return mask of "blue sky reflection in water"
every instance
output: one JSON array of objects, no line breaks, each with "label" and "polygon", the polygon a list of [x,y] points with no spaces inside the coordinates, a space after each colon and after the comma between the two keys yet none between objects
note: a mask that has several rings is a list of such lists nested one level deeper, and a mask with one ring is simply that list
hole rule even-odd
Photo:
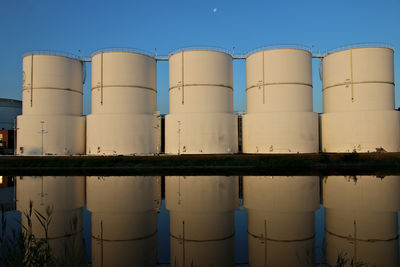
[{"label": "blue sky reflection in water", "polygon": [[[321,178],[317,176],[177,176],[120,176],[40,177],[18,176],[2,178],[16,180],[16,189],[12,186],[0,188],[1,201],[9,208],[6,218],[11,221],[10,227],[18,228],[21,213],[29,210],[29,201],[33,200],[33,208],[44,214],[47,207],[52,207],[52,221],[48,229],[51,247],[55,257],[60,257],[60,250],[71,244],[70,240],[83,240],[92,266],[109,265],[152,266],[169,263],[173,266],[204,266],[231,266],[235,264],[248,264],[255,266],[311,266],[320,262],[334,264],[339,254],[350,260],[384,266],[399,266],[398,214],[400,202],[400,180],[398,176],[332,176]],[[33,218],[33,234],[39,238],[43,232],[38,222]],[[5,190],[16,193],[16,212],[13,208],[14,194],[7,194]],[[76,222],[71,229],[70,222]]]},{"label": "blue sky reflection in water", "polygon": [[[400,46],[400,37],[398,33],[400,2],[396,0],[383,1],[316,1],[230,1],[132,1],[78,0],[64,1],[36,0],[2,0],[0,4],[0,46],[2,58],[0,65],[0,97],[21,99],[22,73],[22,53],[28,50],[44,49],[59,50],[87,56],[97,49],[108,47],[134,47],[165,55],[177,48],[196,45],[218,46],[233,49],[238,53],[242,53],[261,46],[276,44],[303,44],[313,48],[314,53],[322,52],[340,46],[357,43],[374,42],[391,43],[397,50]],[[245,61],[234,61],[234,109],[239,112],[245,110]],[[158,62],[158,109],[163,113],[168,113],[168,62]],[[322,112],[322,99],[321,84],[318,73],[318,60],[313,60],[314,111]],[[84,114],[90,113],[91,85],[90,81],[91,73],[89,63],[87,81],[84,86]],[[395,52],[395,84],[399,84],[400,74],[399,55]],[[396,107],[400,105],[399,93],[396,89]]]}]

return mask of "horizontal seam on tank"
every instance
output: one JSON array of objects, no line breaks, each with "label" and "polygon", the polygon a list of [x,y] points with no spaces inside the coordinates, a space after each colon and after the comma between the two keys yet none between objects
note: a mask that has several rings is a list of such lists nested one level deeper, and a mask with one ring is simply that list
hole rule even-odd
[{"label": "horizontal seam on tank", "polygon": [[157,92],[157,90],[153,88],[149,87],[134,85],[101,85],[93,87],[92,86],[91,90],[94,91],[92,90],[101,88],[118,87],[126,87],[137,88],[144,89],[152,91]]},{"label": "horizontal seam on tank", "polygon": [[83,95],[83,92],[81,91],[69,88],[64,88],[48,87],[34,87],[32,88],[28,87],[30,88],[25,88],[21,91],[28,91],[32,89],[33,90],[62,90],[69,91],[81,94]]},{"label": "horizontal seam on tank", "polygon": [[253,234],[248,231],[248,234],[253,237],[256,238],[265,240],[269,241],[282,242],[297,242],[311,240],[315,238],[315,232],[312,236],[301,239],[290,239],[292,240],[284,239],[279,239],[265,238],[264,236],[260,236]]},{"label": "horizontal seam on tank", "polygon": [[235,236],[235,232],[232,233],[232,234],[226,237],[224,237],[216,239],[209,239],[201,240],[187,239],[181,238],[174,235],[170,233],[170,237],[171,237],[180,241],[193,242],[204,242],[221,241],[230,239]]},{"label": "horizontal seam on tank", "polygon": [[352,82],[354,83],[349,82],[345,82],[332,85],[325,87],[322,89],[325,90],[333,87],[345,85],[358,84],[376,83],[382,83],[394,85],[396,84],[394,82],[386,81],[361,81],[359,82]]},{"label": "horizontal seam on tank", "polygon": [[173,89],[181,87],[194,86],[210,86],[223,87],[233,90],[233,87],[228,85],[218,84],[186,84],[182,85],[178,85],[170,87],[169,90],[170,92]]},{"label": "horizontal seam on tank", "polygon": [[312,84],[296,82],[279,82],[275,83],[267,83],[254,85],[247,88],[246,87],[246,91],[253,88],[265,86],[280,85],[303,85],[311,87],[313,87]]},{"label": "horizontal seam on tank", "polygon": [[148,235],[135,238],[127,239],[106,239],[98,237],[92,235],[91,237],[96,240],[103,241],[121,242],[133,241],[146,239],[151,237],[157,234],[157,231],[156,231],[153,233]]},{"label": "horizontal seam on tank", "polygon": [[83,230],[80,230],[80,231],[69,234],[66,234],[61,236],[51,237],[47,237],[47,240],[53,240],[63,238],[70,237],[78,234],[83,232]]},{"label": "horizontal seam on tank", "polygon": [[336,234],[325,229],[326,232],[334,236],[341,238],[350,240],[354,240],[368,242],[380,242],[393,241],[398,239],[399,237],[398,233],[395,237],[386,239],[364,239],[356,238],[348,236],[344,236],[342,235]]}]

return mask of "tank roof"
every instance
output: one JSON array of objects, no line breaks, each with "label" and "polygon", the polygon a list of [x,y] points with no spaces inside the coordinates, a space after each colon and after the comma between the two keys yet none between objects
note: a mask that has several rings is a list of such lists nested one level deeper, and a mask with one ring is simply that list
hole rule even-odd
[{"label": "tank roof", "polygon": [[251,50],[246,53],[245,52],[245,57],[247,57],[255,53],[262,51],[280,49],[292,49],[303,50],[307,51],[311,53],[312,51],[313,50],[309,47],[304,45],[298,44],[277,44],[273,45],[269,45],[256,48]]},{"label": "tank roof", "polygon": [[96,50],[93,52],[91,54],[92,58],[95,55],[102,53],[115,52],[121,52],[134,53],[148,56],[154,58],[157,56],[153,53],[145,50],[135,48],[119,47],[110,47],[108,48],[104,48]]},{"label": "tank roof", "polygon": [[168,53],[168,57],[172,56],[173,55],[179,53],[183,51],[210,51],[219,52],[231,55],[233,54],[231,50],[225,48],[214,46],[187,46],[189,47],[184,47],[176,49]]},{"label": "tank roof", "polygon": [[0,107],[22,107],[22,101],[20,100],[10,99],[4,98],[0,98]]},{"label": "tank roof", "polygon": [[394,51],[394,46],[388,43],[355,43],[357,44],[352,44],[344,46],[337,47],[329,50],[326,52],[324,56],[338,52],[350,49],[365,48],[385,48],[390,49]]},{"label": "tank roof", "polygon": [[31,50],[23,53],[22,57],[24,57],[32,55],[49,55],[60,56],[74,59],[81,60],[83,56],[79,56],[72,53],[62,51],[52,50]]}]

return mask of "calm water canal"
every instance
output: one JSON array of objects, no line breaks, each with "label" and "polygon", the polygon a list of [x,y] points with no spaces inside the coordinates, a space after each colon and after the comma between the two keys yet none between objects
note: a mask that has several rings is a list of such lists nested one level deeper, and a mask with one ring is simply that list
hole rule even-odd
[{"label": "calm water canal", "polygon": [[[399,266],[399,240],[400,176],[330,176],[326,177],[310,176],[115,176],[21,176],[7,177],[3,176],[0,185],[0,201],[2,206],[1,235],[1,265],[12,265],[25,260],[25,264],[34,258],[51,262],[55,265],[124,266],[293,266]],[[23,256],[23,251],[31,251]]]}]

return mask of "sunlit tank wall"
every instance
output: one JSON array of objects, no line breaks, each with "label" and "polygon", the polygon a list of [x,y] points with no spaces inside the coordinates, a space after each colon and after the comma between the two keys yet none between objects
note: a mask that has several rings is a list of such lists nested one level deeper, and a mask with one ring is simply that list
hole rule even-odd
[{"label": "sunlit tank wall", "polygon": [[14,129],[14,121],[18,115],[21,115],[22,111],[22,102],[18,100],[0,98],[0,129],[4,129],[9,130]]},{"label": "sunlit tank wall", "polygon": [[[84,206],[85,194],[85,177],[42,176],[38,177],[21,176],[16,179],[16,196],[17,210],[21,211],[22,226],[29,230],[27,216],[30,210],[30,202],[32,202],[32,212],[30,217],[32,224],[32,234],[37,238],[45,238],[45,229],[37,218],[41,215],[36,215],[36,211],[48,219],[50,219],[50,223],[47,229],[50,247],[55,257],[70,257],[73,255],[65,255],[65,251],[73,252],[77,255],[83,253],[82,234],[83,229],[82,222],[82,207]],[[47,211],[51,211],[50,215]]]},{"label": "sunlit tank wall", "polygon": [[[23,115],[17,117],[17,153],[23,155],[41,155],[42,151],[42,139],[43,141],[43,150],[44,154],[56,154],[61,155],[80,154],[84,154],[85,148],[85,118],[76,116],[54,116],[50,115],[34,116],[27,116]],[[43,122],[43,140],[41,135],[42,128],[42,120]]]},{"label": "sunlit tank wall", "polygon": [[314,260],[313,255],[315,238],[314,221],[314,213],[319,207],[319,177],[309,176],[302,177],[256,176],[245,176],[243,179],[243,195],[244,205],[248,212],[248,234],[249,264],[256,267],[263,266],[314,266]]},{"label": "sunlit tank wall", "polygon": [[87,154],[102,155],[125,154],[152,154],[161,152],[161,117],[156,112],[157,105],[156,62],[155,57],[137,52],[115,51],[106,52],[102,51],[92,56],[92,114],[87,116]]},{"label": "sunlit tank wall", "polygon": [[178,266],[234,266],[234,210],[237,206],[238,202],[238,177],[210,176],[167,176],[165,179],[165,195],[166,207],[170,213],[170,233],[171,265]]},{"label": "sunlit tank wall", "polygon": [[246,59],[246,79],[247,113],[243,117],[243,153],[318,153],[318,115],[313,113],[311,52],[302,49],[284,48],[278,49],[263,49],[249,55]]},{"label": "sunlit tank wall", "polygon": [[325,213],[326,239],[326,257],[329,264],[334,265],[339,255],[341,255],[349,260],[354,259],[355,262],[362,262],[372,266],[399,266],[398,227],[398,223],[397,212],[400,208],[400,196],[398,193],[400,189],[400,176],[387,176],[383,178],[371,176],[360,176],[354,177],[332,176],[324,179],[322,183],[323,195],[323,204],[326,208]]},{"label": "sunlit tank wall", "polygon": [[389,152],[396,152],[400,150],[400,113],[394,110],[394,81],[393,50],[385,47],[362,47],[344,50],[328,54],[322,59],[323,81],[323,99],[324,113],[321,117],[322,148],[323,152],[373,152],[381,148]]},{"label": "sunlit tank wall", "polygon": [[165,118],[165,152],[172,154],[180,153],[185,154],[196,154],[235,153],[238,149],[237,116],[233,114],[233,84],[232,55],[220,51],[204,50],[191,50],[174,53],[169,58],[169,103],[170,113]]},{"label": "sunlit tank wall", "polygon": [[43,140],[44,153],[49,154],[85,154],[85,117],[82,116],[82,87],[83,63],[77,59],[64,56],[41,54],[31,54],[23,57],[22,115],[17,117],[17,153],[23,155],[36,155],[41,154],[42,127],[41,122],[43,121],[44,130],[43,135]]},{"label": "sunlit tank wall", "polygon": [[92,260],[93,266],[156,266],[157,258],[157,213],[159,209],[161,201],[161,177],[147,177],[131,176],[123,177],[119,176],[117,177],[87,177],[86,189],[87,191],[87,207],[92,213]]}]

